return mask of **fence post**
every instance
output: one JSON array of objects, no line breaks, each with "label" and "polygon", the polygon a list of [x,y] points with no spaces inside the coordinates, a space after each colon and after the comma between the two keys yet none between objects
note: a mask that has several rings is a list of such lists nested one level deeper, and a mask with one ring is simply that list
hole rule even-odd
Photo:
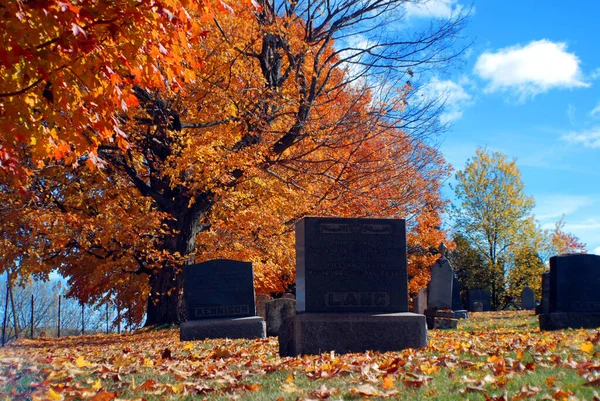
[{"label": "fence post", "polygon": [[8,290],[9,292],[8,277],[8,270],[7,272],[7,278],[6,295],[3,324],[2,329],[2,347],[4,347],[5,343],[5,337],[7,321],[8,307],[9,295]]},{"label": "fence post", "polygon": [[84,316],[84,311],[85,305],[82,300],[81,305],[82,306],[81,315],[82,327],[81,334],[84,335],[85,333]]},{"label": "fence post", "polygon": [[34,295],[32,292],[31,299],[31,334],[30,336],[32,340],[34,337]]},{"label": "fence post", "polygon": [[57,337],[60,338],[61,319],[61,297],[62,297],[59,293],[58,302],[58,318],[57,333]]}]

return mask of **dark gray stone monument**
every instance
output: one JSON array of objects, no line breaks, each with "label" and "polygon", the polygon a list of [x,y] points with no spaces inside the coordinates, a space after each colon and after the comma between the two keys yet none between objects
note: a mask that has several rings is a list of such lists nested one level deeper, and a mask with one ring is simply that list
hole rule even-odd
[{"label": "dark gray stone monument", "polygon": [[454,311],[464,310],[464,307],[462,303],[461,296],[461,288],[460,283],[457,276],[455,275],[453,276],[452,295],[452,302],[451,309]]},{"label": "dark gray stone monument", "polygon": [[542,274],[542,291],[541,310],[540,312],[545,314],[550,312],[550,272],[548,271]]},{"label": "dark gray stone monument", "polygon": [[480,311],[486,312],[491,310],[491,297],[489,292],[485,290],[479,289],[469,290],[468,295],[468,311],[477,311],[474,304],[477,302],[481,303],[481,307],[476,308],[482,310]]},{"label": "dark gray stone monument", "polygon": [[427,303],[429,309],[436,309],[440,310],[445,309],[451,310],[452,304],[452,297],[453,275],[452,267],[446,258],[442,255],[431,268],[431,278],[428,287],[428,299]]},{"label": "dark gray stone monument", "polygon": [[332,351],[340,353],[374,350],[383,352],[408,348],[419,348],[427,345],[427,332],[424,316],[408,312],[408,299],[405,221],[398,219],[365,219],[308,217],[301,220],[296,227],[296,249],[297,277],[296,286],[297,314],[291,323],[282,325],[280,333],[280,355],[315,354]]},{"label": "dark gray stone monument", "polygon": [[252,264],[248,262],[243,262],[231,260],[212,260],[197,264],[184,266],[184,294],[188,321],[182,324],[180,328],[180,337],[182,341],[189,340],[199,340],[207,338],[266,338],[266,329],[264,319],[256,315]]},{"label": "dark gray stone monument", "polygon": [[428,307],[425,313],[428,329],[445,329],[457,327],[457,322],[451,309],[452,303],[453,270],[449,262],[445,256],[445,246],[441,243],[440,250],[441,255],[431,269],[431,278],[427,288],[428,299],[427,303]]},{"label": "dark gray stone monument", "polygon": [[416,298],[415,296],[413,312],[419,314],[424,314],[424,313],[427,308],[427,289],[425,288],[421,288],[418,292]]},{"label": "dark gray stone monument", "polygon": [[535,302],[534,293],[532,289],[530,287],[526,286],[527,287],[524,287],[521,293],[521,305],[522,309],[527,310],[533,310],[535,307]]},{"label": "dark gray stone monument", "polygon": [[549,288],[549,299],[548,312],[543,311],[539,316],[540,330],[552,330],[568,328],[593,328],[600,327],[600,256],[588,254],[572,254],[568,255],[555,256],[550,259]]},{"label": "dark gray stone monument", "polygon": [[404,220],[378,219],[304,218],[296,226],[296,246],[297,268],[296,296],[298,312],[342,313],[353,312],[384,313],[408,311],[408,299],[406,249],[406,241]]}]

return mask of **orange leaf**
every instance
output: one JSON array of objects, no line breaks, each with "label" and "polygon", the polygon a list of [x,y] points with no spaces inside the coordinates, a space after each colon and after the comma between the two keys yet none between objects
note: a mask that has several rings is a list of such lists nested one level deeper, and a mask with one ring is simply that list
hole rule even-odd
[{"label": "orange leaf", "polygon": [[394,387],[394,383],[393,376],[389,374],[383,378],[383,388],[387,390],[391,389]]},{"label": "orange leaf", "polygon": [[111,393],[105,391],[101,391],[87,400],[92,401],[108,401],[116,398],[117,396],[117,392]]}]

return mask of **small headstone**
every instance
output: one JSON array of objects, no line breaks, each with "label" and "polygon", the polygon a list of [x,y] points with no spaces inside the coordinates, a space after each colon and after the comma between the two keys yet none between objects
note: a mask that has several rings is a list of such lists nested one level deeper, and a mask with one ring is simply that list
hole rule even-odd
[{"label": "small headstone", "polygon": [[266,319],[266,303],[273,299],[270,295],[266,294],[260,294],[256,296],[256,305],[257,315],[262,317]]},{"label": "small headstone", "polygon": [[424,314],[424,313],[427,308],[427,289],[425,288],[421,288],[418,292],[416,298],[415,296],[414,305],[414,313],[420,314]]},{"label": "small headstone", "polygon": [[408,295],[405,220],[396,219],[308,218],[301,220],[296,226],[296,307],[298,314],[292,319],[286,319],[279,330],[280,355],[316,354],[332,351],[342,353],[372,350],[381,352],[423,347],[427,345],[427,334],[424,316],[408,312]]},{"label": "small headstone", "polygon": [[478,302],[482,304],[481,309],[485,312],[490,311],[491,301],[491,297],[489,292],[485,290],[479,289],[469,290],[468,295],[468,311],[475,311],[475,302]]},{"label": "small headstone", "polygon": [[266,314],[267,336],[279,336],[281,326],[285,320],[295,316],[296,310],[296,302],[294,299],[284,298],[270,300],[266,305]]},{"label": "small headstone", "polygon": [[442,256],[437,261],[431,268],[431,279],[428,286],[428,299],[427,301],[428,309],[436,309],[440,310],[445,309],[451,309],[452,305],[452,297],[453,275],[452,267],[446,258]]},{"label": "small headstone", "polygon": [[478,301],[475,301],[473,304],[473,311],[476,312],[483,312],[484,308],[483,303]]},{"label": "small headstone", "polygon": [[461,286],[457,276],[455,275],[453,276],[452,295],[452,308],[450,308],[454,311],[464,310],[464,307],[462,303],[461,296]]},{"label": "small headstone", "polygon": [[521,293],[521,303],[522,309],[527,310],[533,310],[535,307],[535,303],[534,294],[533,290],[529,287],[525,286],[527,287],[524,287]]},{"label": "small headstone", "polygon": [[262,317],[256,316],[252,264],[248,262],[243,262],[231,260],[212,260],[197,264],[184,266],[184,296],[186,304],[187,321],[180,326],[180,334],[181,340],[193,340],[209,338],[264,338],[266,334],[265,324]]},{"label": "small headstone", "polygon": [[290,299],[294,300],[296,299],[295,295],[294,295],[290,293],[285,293],[280,297],[286,299]]},{"label": "small headstone", "polygon": [[[550,259],[550,273],[546,279],[549,283],[548,297],[545,291],[542,304],[543,313],[539,315],[540,330],[552,330],[568,328],[595,328],[600,326],[600,256],[589,254],[572,254],[568,255],[555,256]],[[548,312],[546,312],[546,298],[549,299]]]}]

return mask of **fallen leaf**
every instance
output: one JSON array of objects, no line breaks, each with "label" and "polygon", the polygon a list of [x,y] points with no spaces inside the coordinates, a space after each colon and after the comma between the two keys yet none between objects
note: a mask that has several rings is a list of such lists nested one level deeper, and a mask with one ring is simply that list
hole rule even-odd
[{"label": "fallen leaf", "polygon": [[586,343],[582,343],[580,346],[581,351],[588,354],[592,354],[594,349],[594,344],[591,342],[584,342]]}]

